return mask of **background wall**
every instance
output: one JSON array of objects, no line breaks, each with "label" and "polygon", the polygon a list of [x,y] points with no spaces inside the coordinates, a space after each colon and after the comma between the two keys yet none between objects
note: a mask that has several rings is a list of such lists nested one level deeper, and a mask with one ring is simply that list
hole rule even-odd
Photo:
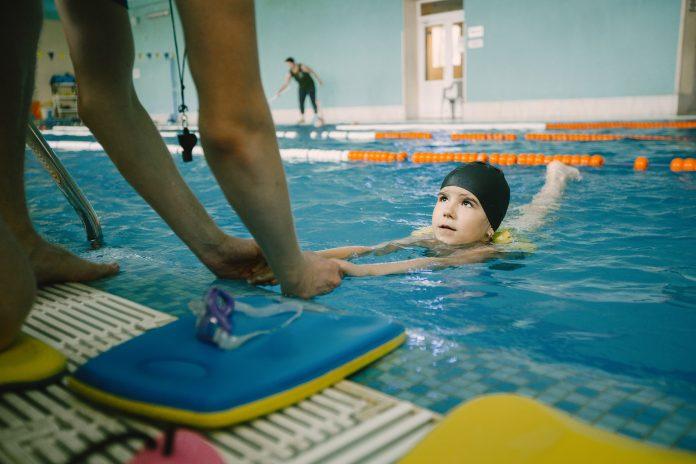
[{"label": "background wall", "polygon": [[[161,1],[157,2],[131,1],[130,6],[131,25],[135,44],[134,85],[137,93],[146,109],[158,120],[166,120],[179,106],[179,87],[173,35],[168,3]],[[189,72],[186,67],[184,81],[186,88],[186,103],[190,111],[194,113],[199,109],[195,86]],[[175,20],[179,45],[180,59],[183,59],[185,44],[184,35],[175,10]]]},{"label": "background wall", "polygon": [[[318,72],[325,84],[318,92],[325,107],[402,105],[402,67],[401,34],[403,23],[402,0],[354,0],[346,1],[324,0],[257,0],[256,11],[262,79],[268,95],[272,95],[280,85],[287,70],[284,59],[289,56],[309,65]],[[296,91],[283,96],[273,104],[273,108],[297,108],[297,96]]]},{"label": "background wall", "polygon": [[[256,15],[262,80],[266,94],[270,96],[278,89],[287,71],[284,61],[289,55],[313,67],[321,75],[324,85],[319,90],[319,98],[325,112],[331,113],[335,107],[344,108],[340,112],[358,117],[365,114],[379,116],[373,109],[389,107],[391,118],[402,115],[402,40],[403,18],[402,0],[353,0],[346,2],[331,0],[257,0]],[[174,48],[167,1],[131,0],[129,10],[136,49],[134,83],[139,96],[148,111],[160,120],[166,119],[174,108],[172,89],[177,87],[176,68],[173,64]],[[297,90],[294,81],[290,90],[271,105],[277,120],[297,119]],[[193,83],[187,70],[187,103],[192,113],[196,113],[198,104]],[[55,10],[49,0],[45,0],[45,13],[47,17],[55,17]],[[179,26],[179,41],[183,52],[183,34]]]},{"label": "background wall", "polygon": [[[131,0],[129,12],[135,47],[134,78],[134,85],[141,101],[154,118],[161,122],[166,121],[178,105],[174,100],[173,90],[178,90],[178,81],[173,80],[176,75],[176,67],[174,59],[174,48],[170,18],[167,14],[168,6],[166,1]],[[38,47],[35,91],[33,99],[50,106],[51,94],[49,82],[51,75],[68,72],[74,73],[66,40],[53,0],[44,0],[44,20]],[[198,104],[194,84],[187,69],[185,81],[187,86],[187,104],[193,112],[197,111]],[[183,51],[183,33],[177,22],[180,44]],[[102,52],[108,54],[109,49]]]},{"label": "background wall", "polygon": [[51,102],[52,96],[49,82],[51,77],[55,74],[74,73],[72,64],[69,57],[69,52],[67,43],[65,39],[61,23],[57,20],[53,19],[46,19],[43,23],[38,45],[37,58],[37,65],[35,79],[35,89],[33,99],[41,102],[43,106],[51,106]]},{"label": "background wall", "polygon": [[[374,107],[402,105],[401,33],[403,25],[402,0],[383,0],[379,2],[368,0],[353,0],[346,2],[331,0],[257,0],[256,5],[257,31],[262,80],[266,94],[270,97],[280,86],[287,71],[284,59],[290,56],[313,67],[325,83],[318,91],[322,107],[326,110],[337,107]],[[132,1],[130,15],[136,19],[132,25],[136,48],[136,65],[141,76],[134,80],[139,96],[150,112],[161,115],[171,112],[172,104],[171,88],[172,74],[171,60],[174,50],[170,17],[157,15],[168,8],[166,2]],[[283,110],[290,110],[292,120],[297,119],[297,90],[294,81],[290,90],[271,104],[277,119],[283,119]],[[198,104],[192,80],[187,72],[187,104],[194,113]],[[179,29],[180,47],[183,41],[183,34]],[[164,57],[164,52],[169,52],[169,60]]]},{"label": "background wall", "polygon": [[[675,86],[682,0],[464,0],[466,26],[485,26],[484,48],[467,50],[466,77],[467,99],[463,112],[466,118],[480,120],[621,117],[662,117],[676,114],[678,92]],[[262,79],[266,94],[271,96],[281,84],[287,69],[283,61],[288,55],[315,68],[326,84],[319,88],[319,97],[330,121],[402,119],[415,92],[412,76],[404,80],[404,56],[413,62],[414,37],[404,38],[404,30],[414,33],[407,21],[415,22],[413,0],[256,0],[256,15]],[[159,120],[166,120],[178,104],[172,98],[177,86],[173,39],[166,0],[130,0],[130,14],[136,50],[134,84],[147,110]],[[71,70],[65,43],[52,0],[44,0],[45,19],[38,62],[37,94],[41,101],[50,96],[46,82],[50,75]],[[297,91],[294,87],[271,105],[277,123],[297,119]],[[187,102],[193,114],[198,110],[195,88],[187,71]],[[55,53],[52,61],[45,54],[49,49]],[[416,116],[411,108],[408,116]]]},{"label": "background wall", "polygon": [[680,18],[681,0],[464,0],[467,26],[483,25],[485,29],[484,48],[468,50],[467,75],[468,99],[473,102],[490,101],[613,97],[675,94],[675,75]]}]

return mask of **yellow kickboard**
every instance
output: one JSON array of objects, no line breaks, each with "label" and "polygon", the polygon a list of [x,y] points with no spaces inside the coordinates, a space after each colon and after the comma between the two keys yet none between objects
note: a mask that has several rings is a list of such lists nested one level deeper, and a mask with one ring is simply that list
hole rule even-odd
[{"label": "yellow kickboard", "polygon": [[8,348],[0,353],[0,390],[4,390],[45,381],[51,379],[65,370],[67,361],[64,355],[48,345],[26,334],[20,334],[17,340]]},{"label": "yellow kickboard", "polygon": [[500,394],[480,397],[470,401],[453,411],[402,460],[401,464],[430,464],[451,463],[502,464],[523,463],[546,464],[618,464],[622,463],[651,464],[696,463],[696,455],[647,444],[584,424],[560,412],[531,399],[511,394]]}]

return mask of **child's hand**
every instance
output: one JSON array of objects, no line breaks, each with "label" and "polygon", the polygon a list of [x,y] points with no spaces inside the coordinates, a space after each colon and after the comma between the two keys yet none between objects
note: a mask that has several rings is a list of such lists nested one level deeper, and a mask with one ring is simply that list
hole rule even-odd
[{"label": "child's hand", "polygon": [[368,275],[366,268],[364,266],[358,265],[348,261],[337,259],[333,259],[339,266],[341,273],[349,276],[360,277]]}]

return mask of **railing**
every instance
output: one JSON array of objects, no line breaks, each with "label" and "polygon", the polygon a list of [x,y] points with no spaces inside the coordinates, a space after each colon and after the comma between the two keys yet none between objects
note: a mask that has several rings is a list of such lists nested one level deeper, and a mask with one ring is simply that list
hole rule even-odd
[{"label": "railing", "polygon": [[84,224],[88,240],[93,248],[100,248],[103,244],[103,236],[98,217],[90,204],[74,180],[57,157],[39,130],[33,123],[29,121],[26,143],[40,162],[49,173]]}]

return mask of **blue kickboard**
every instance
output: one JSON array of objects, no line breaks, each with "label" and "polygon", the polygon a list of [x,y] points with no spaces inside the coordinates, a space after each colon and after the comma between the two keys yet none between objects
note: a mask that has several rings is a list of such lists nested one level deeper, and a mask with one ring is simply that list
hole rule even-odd
[{"label": "blue kickboard", "polygon": [[[78,381],[109,394],[133,401],[204,413],[227,410],[280,393],[317,378],[401,336],[405,329],[400,325],[380,318],[305,311],[301,317],[288,326],[269,334],[254,338],[236,349],[228,351],[198,340],[195,336],[195,316],[189,315],[163,327],[152,330],[113,348],[92,359],[78,369],[73,376]],[[289,315],[283,314],[265,318],[254,318],[235,311],[233,318],[234,332],[240,334],[280,325]],[[256,297],[239,299],[250,304],[270,304],[273,300]]]}]

